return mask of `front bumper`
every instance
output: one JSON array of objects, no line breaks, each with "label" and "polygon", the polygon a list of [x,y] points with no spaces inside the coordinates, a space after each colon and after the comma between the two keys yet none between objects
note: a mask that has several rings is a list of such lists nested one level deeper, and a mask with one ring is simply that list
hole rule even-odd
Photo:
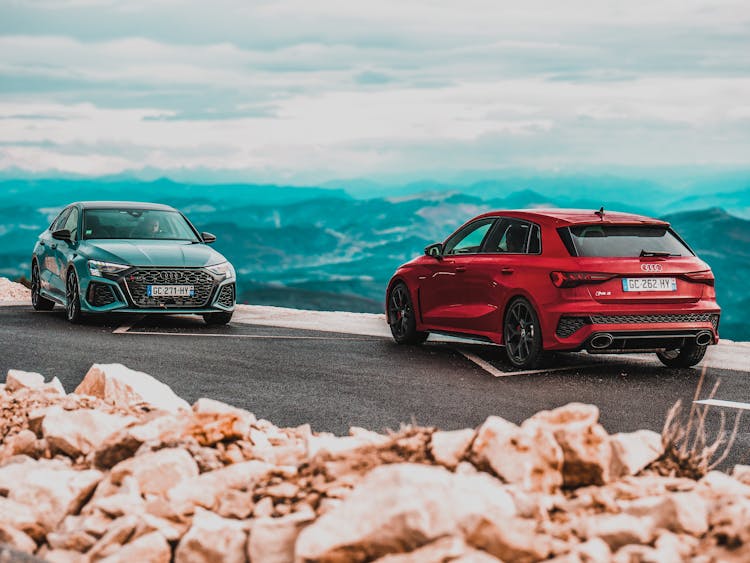
[{"label": "front bumper", "polygon": [[[112,312],[133,313],[162,313],[166,314],[175,313],[198,314],[210,312],[233,311],[236,300],[236,285],[234,279],[222,279],[203,268],[132,268],[116,276],[97,277],[89,276],[82,281],[81,294],[81,309],[87,313],[108,313]],[[147,297],[145,288],[149,284],[189,284],[195,287],[194,297],[179,297],[161,298]]]}]

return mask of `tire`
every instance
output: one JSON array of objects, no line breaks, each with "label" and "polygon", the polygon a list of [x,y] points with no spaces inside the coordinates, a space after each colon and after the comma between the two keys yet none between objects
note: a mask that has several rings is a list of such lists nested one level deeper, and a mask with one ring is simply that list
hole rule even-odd
[{"label": "tire", "polygon": [[423,343],[429,335],[429,332],[416,331],[416,315],[408,288],[404,283],[400,282],[394,285],[391,289],[388,296],[388,316],[391,332],[396,343],[401,344],[408,344],[415,345]]},{"label": "tire", "polygon": [[703,358],[707,349],[707,345],[699,345],[694,342],[691,342],[681,348],[673,350],[667,350],[655,353],[659,359],[665,366],[673,368],[686,368],[691,367],[699,363]]},{"label": "tire", "polygon": [[233,315],[233,311],[227,311],[229,312],[224,312],[206,313],[202,315],[205,323],[210,326],[217,326],[224,325],[228,324],[231,320]]},{"label": "tire", "polygon": [[83,318],[80,303],[80,294],[77,277],[75,270],[71,268],[66,277],[66,318],[70,323],[77,324],[81,322]]},{"label": "tire", "polygon": [[503,323],[503,339],[508,360],[514,367],[522,369],[534,369],[539,366],[543,358],[542,338],[538,316],[531,304],[524,297],[515,297],[508,305]]},{"label": "tire", "polygon": [[55,305],[55,302],[42,296],[40,292],[41,287],[39,267],[35,260],[32,265],[31,284],[31,299],[33,308],[38,311],[49,311],[53,309]]}]

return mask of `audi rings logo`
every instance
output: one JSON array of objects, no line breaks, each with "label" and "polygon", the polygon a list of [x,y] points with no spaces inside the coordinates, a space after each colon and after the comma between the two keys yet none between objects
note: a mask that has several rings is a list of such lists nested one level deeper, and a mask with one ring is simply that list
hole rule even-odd
[{"label": "audi rings logo", "polygon": [[661,264],[652,263],[649,263],[645,264],[641,264],[641,269],[646,272],[661,272],[663,268]]},{"label": "audi rings logo", "polygon": [[160,277],[165,281],[175,281],[179,280],[181,276],[181,272],[171,271],[163,271],[165,272],[161,272]]}]

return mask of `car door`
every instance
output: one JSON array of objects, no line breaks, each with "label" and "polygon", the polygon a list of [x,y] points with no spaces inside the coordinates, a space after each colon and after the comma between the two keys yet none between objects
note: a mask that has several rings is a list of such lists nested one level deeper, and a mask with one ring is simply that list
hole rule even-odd
[{"label": "car door", "polygon": [[62,296],[65,296],[65,280],[67,267],[76,251],[78,244],[79,223],[80,215],[79,211],[77,207],[71,207],[69,212],[59,229],[71,231],[71,242],[53,239],[53,243],[51,247],[54,253],[55,273],[51,280],[55,287],[55,292]]},{"label": "car door", "polygon": [[539,264],[538,257],[541,253],[540,227],[528,221],[514,218],[501,218],[487,239],[483,253],[477,260],[474,268],[480,283],[489,288],[489,298],[495,309],[478,323],[482,332],[496,332],[501,330],[503,313],[508,300],[513,296],[519,294],[519,290],[531,291],[538,276]]},{"label": "car door", "polygon": [[429,273],[422,282],[420,293],[420,300],[423,323],[451,331],[460,331],[470,329],[472,319],[478,315],[483,302],[487,298],[480,292],[484,289],[478,286],[471,263],[481,250],[483,242],[494,225],[496,218],[490,217],[476,220],[461,228],[445,242],[442,256],[425,265]]},{"label": "car door", "polygon": [[52,233],[57,230],[62,229],[72,208],[67,208],[62,211],[51,225],[48,230],[43,233],[39,242],[41,253],[37,256],[40,272],[40,280],[42,289],[56,297],[64,296],[64,292],[61,288],[57,248],[60,242],[52,237]]}]

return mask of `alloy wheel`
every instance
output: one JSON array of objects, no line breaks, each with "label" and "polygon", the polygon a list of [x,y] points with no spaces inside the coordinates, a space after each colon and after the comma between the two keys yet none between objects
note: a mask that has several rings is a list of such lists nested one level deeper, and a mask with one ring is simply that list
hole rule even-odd
[{"label": "alloy wheel", "polygon": [[71,322],[77,322],[80,318],[80,298],[78,289],[77,276],[72,270],[67,277],[66,282],[66,309],[67,319]]},{"label": "alloy wheel", "polygon": [[39,304],[40,293],[40,282],[38,266],[35,261],[32,268],[31,281],[31,294],[32,304],[34,308],[38,308]]},{"label": "alloy wheel", "polygon": [[423,343],[427,338],[430,333],[417,330],[416,325],[417,320],[415,310],[410,295],[409,290],[403,282],[399,282],[391,288],[387,301],[389,325],[395,342],[399,344],[406,344],[415,345]]},{"label": "alloy wheel", "polygon": [[394,336],[398,338],[403,338],[407,336],[409,329],[409,324],[411,316],[413,312],[408,294],[406,292],[406,288],[402,285],[398,285],[392,290],[389,302],[389,322]]},{"label": "alloy wheel", "polygon": [[36,261],[33,261],[31,271],[31,299],[34,310],[39,311],[49,311],[53,309],[55,305],[55,302],[43,296],[41,292],[41,279],[39,267]]},{"label": "alloy wheel", "polygon": [[522,301],[517,301],[511,308],[506,316],[504,338],[508,356],[518,364],[522,364],[526,362],[532,353],[536,331],[533,314],[527,305]]}]

